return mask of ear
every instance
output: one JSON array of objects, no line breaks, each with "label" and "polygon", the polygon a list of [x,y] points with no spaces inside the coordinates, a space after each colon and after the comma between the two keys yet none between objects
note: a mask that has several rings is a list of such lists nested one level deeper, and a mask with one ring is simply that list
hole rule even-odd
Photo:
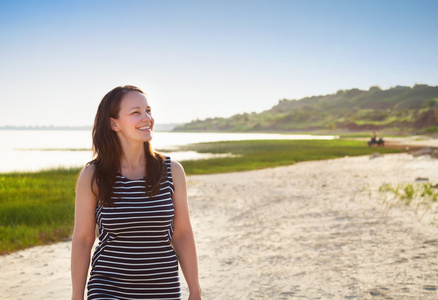
[{"label": "ear", "polygon": [[111,128],[112,130],[118,132],[120,130],[118,126],[117,125],[117,120],[113,118],[110,118],[110,122]]}]

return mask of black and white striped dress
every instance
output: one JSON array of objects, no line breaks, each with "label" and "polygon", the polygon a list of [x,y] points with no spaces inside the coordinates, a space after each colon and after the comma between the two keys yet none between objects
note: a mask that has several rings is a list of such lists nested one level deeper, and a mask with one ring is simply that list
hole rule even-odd
[{"label": "black and white striped dress", "polygon": [[137,180],[131,180],[118,173],[114,189],[114,207],[97,207],[96,216],[99,233],[99,244],[96,248],[91,261],[92,267],[88,284],[88,299],[118,299],[122,300],[135,299],[181,299],[181,291],[178,270],[178,260],[171,243],[173,227],[174,208],[172,198],[174,190],[172,177],[170,169],[170,158],[167,157],[165,162],[167,167],[167,180],[162,182],[160,192],[154,197],[146,197],[144,178]]}]

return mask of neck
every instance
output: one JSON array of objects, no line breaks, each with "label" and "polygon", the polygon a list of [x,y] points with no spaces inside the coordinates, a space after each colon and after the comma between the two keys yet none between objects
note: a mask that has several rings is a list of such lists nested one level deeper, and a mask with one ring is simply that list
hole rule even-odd
[{"label": "neck", "polygon": [[120,168],[127,171],[144,170],[146,165],[145,152],[143,143],[139,143],[133,144],[122,143],[122,154],[120,160]]}]

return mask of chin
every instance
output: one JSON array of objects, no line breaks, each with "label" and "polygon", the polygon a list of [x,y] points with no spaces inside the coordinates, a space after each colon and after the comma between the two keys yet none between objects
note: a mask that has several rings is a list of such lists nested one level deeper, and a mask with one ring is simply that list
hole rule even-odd
[{"label": "chin", "polygon": [[143,140],[145,142],[150,142],[152,140],[153,136],[151,135],[147,137],[144,137]]}]

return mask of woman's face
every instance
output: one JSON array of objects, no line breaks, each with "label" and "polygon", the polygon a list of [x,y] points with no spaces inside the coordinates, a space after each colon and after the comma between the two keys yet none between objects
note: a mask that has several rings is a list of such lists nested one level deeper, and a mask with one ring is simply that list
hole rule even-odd
[{"label": "woman's face", "polygon": [[144,142],[152,140],[152,134],[154,122],[151,112],[151,108],[148,102],[146,95],[136,91],[131,91],[123,97],[121,101],[119,114],[117,119],[111,117],[111,126],[112,130],[116,131],[121,141],[125,140],[127,141]]}]

